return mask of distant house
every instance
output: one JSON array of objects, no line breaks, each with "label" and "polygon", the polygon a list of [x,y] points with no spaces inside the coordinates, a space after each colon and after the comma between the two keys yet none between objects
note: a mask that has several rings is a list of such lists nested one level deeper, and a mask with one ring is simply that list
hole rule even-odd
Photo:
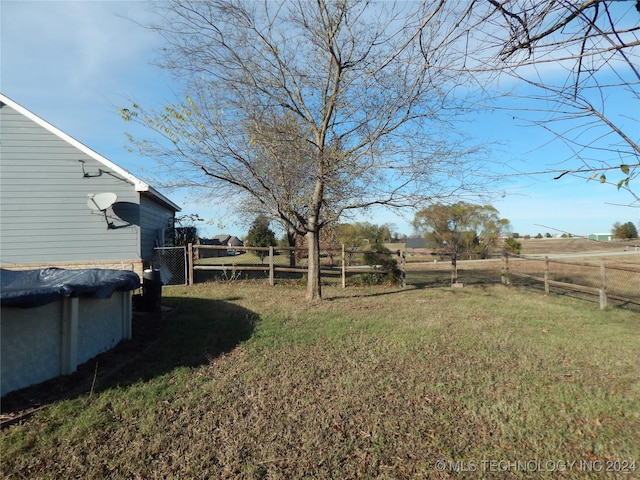
[{"label": "distant house", "polygon": [[614,236],[610,233],[593,233],[588,235],[588,239],[590,240],[599,241],[612,241],[613,237]]},{"label": "distant house", "polygon": [[[226,256],[226,250],[220,249],[213,249],[199,248],[195,250],[195,258],[198,259]],[[219,247],[223,246],[221,242],[217,239],[198,238],[196,244],[206,246],[215,246]]]},{"label": "distant house", "polygon": [[149,185],[0,93],[0,261],[2,268],[25,269],[52,266],[67,268],[112,268],[132,270],[142,276],[143,267],[149,266],[154,255],[154,247],[165,245],[171,237],[175,214],[181,208]]},{"label": "distant house", "polygon": [[[197,243],[200,245],[234,247],[240,247],[245,245],[238,237],[225,234],[220,235],[217,235],[210,239],[203,238],[199,238]],[[221,257],[229,255],[231,248],[227,250],[221,249],[197,249],[197,258],[202,258]]]},{"label": "distant house", "polygon": [[244,246],[244,244],[239,238],[235,236],[231,236],[228,241],[227,244],[227,245],[231,247],[235,247]]},{"label": "distant house", "polygon": [[217,241],[221,245],[231,247],[235,247],[244,246],[244,244],[237,236],[233,236],[226,234],[219,235],[213,236],[213,240]]},{"label": "distant house", "polygon": [[417,249],[426,248],[425,239],[424,237],[410,237],[405,240],[405,247],[408,249]]},{"label": "distant house", "polygon": [[220,245],[229,246],[231,247],[236,246],[244,246],[244,244],[237,236],[233,236],[226,234],[221,234],[213,237],[213,241],[214,240],[218,241]]},{"label": "distant house", "polygon": [[226,246],[231,236],[227,234],[220,234],[213,237],[211,238],[219,243],[219,245],[223,245]]},{"label": "distant house", "polygon": [[419,252],[426,253],[437,250],[442,247],[436,242],[434,240],[423,237],[410,237],[405,239],[405,247],[409,253],[414,254]]}]

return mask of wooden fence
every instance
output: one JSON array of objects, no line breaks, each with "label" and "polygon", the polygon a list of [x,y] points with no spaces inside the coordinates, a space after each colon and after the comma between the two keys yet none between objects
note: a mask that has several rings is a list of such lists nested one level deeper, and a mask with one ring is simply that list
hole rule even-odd
[{"label": "wooden fence", "polygon": [[609,303],[610,298],[625,302],[631,301],[640,306],[640,264],[627,264],[601,261],[597,262],[571,261],[562,259],[519,257],[504,256],[502,268],[502,282],[507,285],[512,283],[514,276],[543,283],[545,295],[549,295],[552,287],[598,296],[600,308],[604,309]]},{"label": "wooden fence", "polygon": [[[306,265],[286,266],[276,263],[275,259],[278,252],[287,252],[286,259],[291,253],[300,252],[305,253],[309,250],[304,247],[236,247],[188,244],[188,270],[189,284],[194,284],[194,272],[201,271],[236,272],[267,272],[269,285],[275,285],[276,273],[298,273],[302,275],[306,274],[308,269]],[[323,250],[325,257],[339,260],[339,267],[331,266],[321,266],[321,276],[340,276],[342,287],[346,288],[346,277],[351,274],[364,274],[368,273],[385,274],[389,272],[384,269],[365,265],[349,266],[349,260],[353,255],[365,253],[365,251],[355,250],[346,250],[344,244],[341,249]],[[264,252],[266,263],[262,264],[245,264],[235,261],[233,256],[226,256],[226,251],[243,252]],[[224,251],[225,255],[216,256],[212,258],[223,258],[231,261],[225,264],[212,264],[196,263],[193,259],[198,257],[197,252],[204,250]],[[370,250],[366,252],[374,252]]]},{"label": "wooden fence", "polygon": [[[403,284],[408,283],[418,287],[445,285],[460,287],[464,285],[499,283],[506,285],[540,285],[548,296],[552,290],[576,293],[586,299],[596,296],[601,309],[614,304],[620,306],[626,304],[640,309],[640,263],[627,263],[608,261],[589,262],[547,257],[533,257],[507,256],[488,260],[452,261],[448,258],[429,262],[406,262],[406,252],[397,252],[397,259]],[[283,259],[288,263],[289,254],[300,252],[304,255],[308,249],[301,247],[236,247],[197,245],[188,245],[188,271],[189,283],[193,285],[195,273],[201,271],[222,272],[228,274],[232,272],[236,275],[241,272],[265,272],[270,285],[275,285],[277,273],[297,273],[301,276],[307,273],[305,259],[298,259],[296,267],[286,266],[281,260],[276,262],[276,257]],[[342,287],[346,287],[347,277],[356,274],[376,273],[385,274],[387,270],[364,265],[350,266],[351,259],[367,251],[349,250],[343,248],[323,251],[321,276],[339,277]],[[261,252],[265,254],[264,264],[248,264],[231,256],[224,256],[224,264],[206,264],[204,260],[194,261],[196,251],[209,249],[218,250],[232,250],[246,252]],[[221,261],[219,257],[214,261]]]},{"label": "wooden fence", "polygon": [[640,311],[640,256],[633,255],[629,257],[619,257],[614,261],[585,261],[545,257],[507,256],[497,256],[491,259],[477,260],[452,261],[448,258],[437,258],[431,261],[408,261],[405,268],[407,284],[420,288],[443,286],[460,287],[470,285],[498,284],[538,288],[546,294],[557,293],[576,296],[589,301],[595,300],[602,308],[613,305]]}]

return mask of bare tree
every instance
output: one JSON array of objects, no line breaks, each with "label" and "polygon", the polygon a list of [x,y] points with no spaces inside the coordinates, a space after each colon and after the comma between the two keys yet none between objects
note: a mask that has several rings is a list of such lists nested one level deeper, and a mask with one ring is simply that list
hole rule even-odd
[{"label": "bare tree", "polygon": [[142,152],[163,162],[157,173],[165,186],[208,188],[218,198],[250,199],[262,205],[266,213],[306,236],[309,252],[307,299],[321,298],[320,267],[320,231],[348,212],[379,206],[394,208],[416,207],[429,200],[473,196],[479,192],[476,174],[481,167],[482,147],[471,145],[453,123],[470,108],[465,98],[474,94],[473,75],[462,66],[465,53],[456,20],[469,13],[456,2],[373,2],[353,0],[240,1],[228,0],[187,1],[170,0],[162,6],[163,19],[154,27],[167,41],[162,67],[173,71],[188,93],[183,101],[167,104],[163,111],[150,111],[137,104],[122,110],[123,117],[156,130],[163,139],[137,141]]},{"label": "bare tree", "polygon": [[[286,240],[289,247],[296,247],[299,238],[305,235],[304,219],[308,213],[308,200],[312,194],[311,189],[314,183],[313,167],[314,152],[307,140],[311,132],[301,131],[304,127],[291,112],[274,110],[265,113],[269,118],[259,117],[249,124],[248,129],[249,137],[255,151],[254,162],[261,167],[261,183],[271,187],[265,192],[271,200],[267,202],[271,207],[268,212],[271,218],[280,224],[285,233]],[[261,212],[265,210],[265,197],[245,196],[240,207],[246,212]],[[296,267],[296,252],[292,249],[289,253],[289,262],[291,267]],[[255,191],[260,191],[260,186],[256,185]]]},{"label": "bare tree", "polygon": [[[492,67],[502,69],[531,87],[518,99],[527,119],[549,132],[569,147],[571,154],[569,158],[555,160],[550,168],[541,173],[553,173],[555,180],[570,174],[613,184],[630,192],[637,202],[640,197],[631,190],[630,183],[640,175],[640,129],[638,112],[640,101],[640,2],[613,0],[515,0],[507,2],[500,0],[489,0],[474,4],[475,18],[483,33],[480,39],[499,62]],[[621,110],[613,109],[613,102],[625,107]]]}]

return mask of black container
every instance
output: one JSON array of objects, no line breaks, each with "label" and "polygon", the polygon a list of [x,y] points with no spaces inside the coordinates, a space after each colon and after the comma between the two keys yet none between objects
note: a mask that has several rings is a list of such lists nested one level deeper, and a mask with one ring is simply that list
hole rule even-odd
[{"label": "black container", "polygon": [[159,270],[154,270],[148,269],[143,271],[143,282],[142,289],[143,305],[144,311],[155,312],[160,311],[162,295],[162,285],[163,287],[161,276]]}]

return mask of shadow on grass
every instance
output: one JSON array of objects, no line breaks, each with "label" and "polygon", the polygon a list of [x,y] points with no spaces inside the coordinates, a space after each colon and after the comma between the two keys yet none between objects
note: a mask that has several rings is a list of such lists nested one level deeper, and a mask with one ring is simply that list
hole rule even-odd
[{"label": "shadow on grass", "polygon": [[232,350],[240,343],[251,337],[258,317],[255,313],[223,300],[181,297],[163,297],[163,305],[170,307],[169,313],[135,313],[133,320],[133,334],[131,340],[123,341],[114,348],[80,365],[74,374],[57,378],[7,394],[2,400],[2,427],[9,425],[42,407],[57,401],[74,398],[90,392],[95,392],[118,385],[126,385],[160,376],[178,367],[196,367]]},{"label": "shadow on grass", "polygon": [[[181,297],[164,297],[162,303],[175,309],[160,320],[163,324],[158,339],[142,353],[135,362],[128,364],[118,375],[119,383],[155,377],[180,366],[195,367],[209,362],[214,358],[233,350],[238,344],[252,337],[255,324],[258,318],[257,314],[225,300]],[[141,323],[140,329],[150,328]]]}]

